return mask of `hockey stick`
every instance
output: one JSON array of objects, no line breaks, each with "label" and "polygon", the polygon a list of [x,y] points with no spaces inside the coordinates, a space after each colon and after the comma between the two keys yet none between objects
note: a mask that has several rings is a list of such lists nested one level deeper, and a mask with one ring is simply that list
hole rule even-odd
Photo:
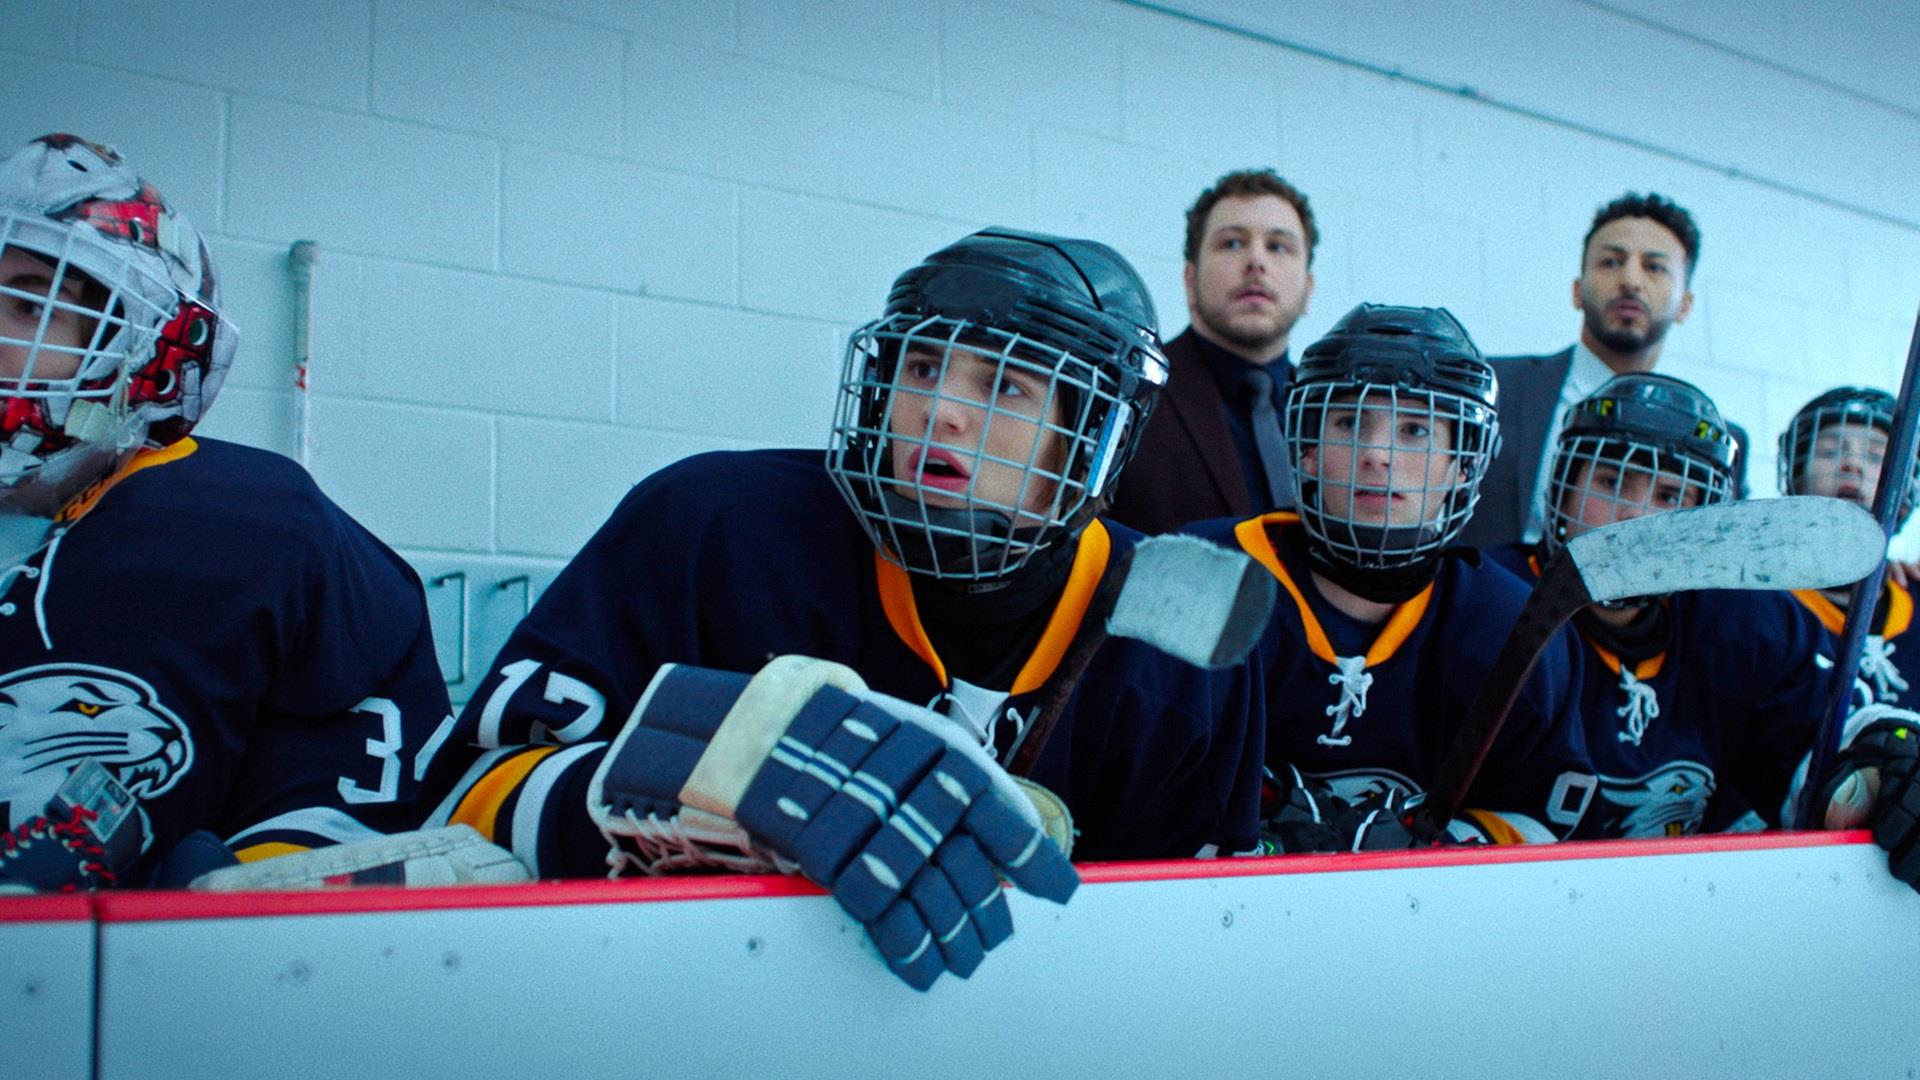
[{"label": "hockey stick", "polygon": [[1439,766],[1425,800],[1413,811],[1408,823],[1417,839],[1436,839],[1455,816],[1538,659],[1562,624],[1590,603],[1705,589],[1779,590],[1830,587],[1854,581],[1884,560],[1886,538],[1869,514],[1856,505],[1836,499],[1800,496],[1733,503],[1662,513],[1620,522],[1576,536],[1548,562]]},{"label": "hockey stick", "polygon": [[1142,540],[1111,566],[1091,600],[1080,630],[1040,692],[1035,714],[1010,751],[1008,771],[1022,777],[1032,770],[1050,733],[1095,654],[1110,636],[1136,639],[1188,663],[1216,670],[1242,661],[1267,627],[1276,595],[1274,579],[1263,567],[1241,554],[1197,538],[1165,534]]},{"label": "hockey stick", "polygon": [[[1839,747],[1865,642],[1883,589],[1886,568],[1884,559],[1852,587],[1840,641],[1836,644],[1835,677],[1813,748],[1798,816],[1800,824],[1815,821],[1813,802]],[[1888,541],[1896,530],[1900,504],[1906,490],[1916,447],[1916,426],[1920,424],[1920,408],[1916,408],[1917,374],[1920,370],[1920,317],[1918,315],[1892,420],[1892,427],[1871,512]]]}]

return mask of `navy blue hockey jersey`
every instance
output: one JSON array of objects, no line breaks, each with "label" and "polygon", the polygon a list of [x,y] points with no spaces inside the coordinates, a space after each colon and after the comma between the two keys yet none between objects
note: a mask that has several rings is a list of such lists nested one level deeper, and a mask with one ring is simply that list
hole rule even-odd
[{"label": "navy blue hockey jersey", "polygon": [[[638,484],[548,590],[509,639],[460,719],[455,740],[490,751],[453,787],[437,818],[470,824],[548,876],[604,874],[608,844],[586,816],[585,792],[591,773],[659,667],[672,661],[751,673],[779,654],[801,654],[838,662],[856,670],[872,689],[965,718],[987,739],[996,724],[1029,719],[1049,675],[1081,627],[1082,615],[1112,559],[1139,539],[1133,531],[1096,521],[1081,534],[1072,571],[1039,641],[1009,687],[974,688],[949,677],[918,616],[909,576],[878,555],[833,487],[818,450],[702,454],[671,465]],[[1066,801],[1079,831],[1074,855],[1084,859],[1191,856],[1207,845],[1243,851],[1256,843],[1259,766],[1257,684],[1243,669],[1206,673],[1137,643],[1113,638],[1097,654],[1030,775]]]},{"label": "navy blue hockey jersey", "polygon": [[324,496],[300,467],[278,455],[209,439],[187,439],[159,451],[146,451],[69,508],[50,542],[23,564],[0,571],[0,815],[10,826],[39,814],[70,771],[88,757],[103,763],[139,800],[149,831],[136,882],[187,833],[209,828],[249,858],[419,826],[427,811],[416,800],[434,732],[451,730],[446,691],[434,655],[422,589],[411,568]]},{"label": "navy blue hockey jersey", "polygon": [[[1728,806],[1752,807],[1768,824],[1777,825],[1792,773],[1806,754],[1831,685],[1830,653],[1819,624],[1787,596],[1778,592],[1709,590],[1676,594],[1664,600],[1665,633],[1636,658],[1621,656],[1584,631],[1576,631],[1583,670],[1583,712],[1590,752],[1601,777],[1600,793],[1588,815],[1604,837],[1651,837],[1690,834],[1722,823]],[[1503,564],[1537,579],[1538,565],[1527,546],[1515,543],[1492,553]]]},{"label": "navy blue hockey jersey", "polygon": [[[1268,726],[1266,754],[1271,768],[1290,762],[1306,774],[1328,780],[1337,793],[1351,797],[1387,787],[1411,794],[1425,791],[1529,593],[1524,581],[1464,550],[1443,557],[1434,583],[1395,609],[1361,647],[1339,648],[1327,620],[1343,617],[1320,597],[1308,575],[1299,516],[1289,510],[1240,521],[1223,520],[1196,524],[1187,531],[1243,549],[1273,572],[1285,591],[1256,654],[1265,673]],[[1545,841],[1575,836],[1596,784],[1579,720],[1579,674],[1564,632],[1549,643],[1467,795],[1463,814],[1500,843]]]},{"label": "navy blue hockey jersey", "polygon": [[[1866,637],[1858,671],[1859,680],[1873,690],[1875,701],[1920,710],[1920,630],[1915,630],[1914,603],[1910,591],[1889,579],[1885,581],[1880,602],[1876,606],[1875,621]],[[1795,590],[1791,595],[1820,622],[1833,641],[1838,641],[1844,630],[1846,611],[1816,590]],[[1901,671],[1898,656],[1904,646],[1908,674]]]}]

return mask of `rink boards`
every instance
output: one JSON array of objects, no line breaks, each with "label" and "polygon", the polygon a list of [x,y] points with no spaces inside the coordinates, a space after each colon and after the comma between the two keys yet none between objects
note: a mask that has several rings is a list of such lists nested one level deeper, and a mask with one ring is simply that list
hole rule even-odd
[{"label": "rink boards", "polygon": [[0,899],[0,1077],[439,1077],[690,1077],[1303,1075],[1413,1077],[1913,1075],[1920,1067],[1920,895],[1887,876],[1883,854],[1859,833],[1808,833],[1458,851],[1083,866],[1084,886],[1066,908],[1012,896],[1017,933],[968,982],[945,978],[923,995],[895,982],[831,900],[797,879],[730,877],[449,889],[222,895],[164,893]]}]

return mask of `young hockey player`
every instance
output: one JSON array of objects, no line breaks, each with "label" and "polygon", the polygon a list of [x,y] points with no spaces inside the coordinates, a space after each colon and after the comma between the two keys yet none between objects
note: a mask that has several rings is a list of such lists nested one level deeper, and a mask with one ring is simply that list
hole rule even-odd
[{"label": "young hockey player", "polygon": [[[1268,767],[1279,783],[1268,795],[1269,825],[1284,848],[1299,847],[1299,815],[1324,816],[1324,797],[1301,794],[1326,789],[1346,803],[1387,808],[1423,794],[1527,596],[1526,584],[1467,549],[1447,549],[1467,520],[1498,438],[1494,374],[1459,323],[1446,310],[1362,304],[1304,352],[1287,403],[1287,432],[1298,510],[1194,527],[1198,533],[1242,548],[1270,568],[1285,590],[1258,653],[1266,677]],[[1548,647],[1467,798],[1470,808],[1448,827],[1455,840],[1533,843],[1567,837],[1579,826],[1594,787],[1577,713],[1578,678],[1563,634]],[[1397,846],[1407,834],[1378,828],[1357,846]]]},{"label": "young hockey player", "polygon": [[[1871,828],[1876,842],[1888,851],[1892,874],[1920,889],[1920,720],[1913,713],[1920,691],[1894,662],[1899,644],[1914,644],[1912,592],[1890,576],[1884,585],[1862,656],[1857,684],[1871,700],[1848,717],[1842,749],[1813,805],[1826,808],[1825,824],[1834,827],[1864,825]],[[1803,407],[1780,438],[1780,487],[1790,493],[1848,498],[1870,508],[1884,468],[1887,444],[1895,422],[1895,400],[1881,390],[1840,387],[1820,395]],[[1801,591],[1794,594],[1838,640],[1850,593]],[[1906,476],[1896,519],[1903,525],[1920,493],[1920,460],[1898,464]]]},{"label": "young hockey player", "polygon": [[[462,718],[454,740],[490,749],[453,789],[439,818],[472,825],[550,877],[707,865],[764,869],[768,850],[832,888],[906,980],[923,987],[945,967],[965,974],[1005,927],[951,931],[936,902],[921,909],[943,936],[936,950],[896,949],[875,910],[904,888],[919,903],[917,864],[880,872],[897,882],[879,903],[850,899],[841,869],[860,845],[803,798],[755,818],[752,798],[705,797],[695,779],[735,741],[713,731],[732,701],[766,696],[787,703],[772,727],[789,733],[779,754],[756,750],[737,771],[767,777],[829,757],[816,776],[858,780],[863,771],[819,741],[850,702],[815,690],[816,667],[793,688],[784,663],[739,688],[772,657],[799,653],[856,671],[868,706],[1005,760],[1022,738],[1068,645],[1081,633],[1091,597],[1138,536],[1097,520],[1166,376],[1147,289],[1118,253],[1094,242],[992,228],[962,239],[897,278],[882,317],[852,335],[830,449],[704,454],[663,469],[636,486],[510,637]],[[1117,637],[1099,651],[1031,774],[1065,801],[1078,831],[1074,854],[1099,859],[1182,856],[1255,847],[1259,774],[1256,687],[1243,668],[1214,675]],[[809,865],[781,830],[800,820],[834,855]],[[991,872],[953,885],[966,906],[999,901]],[[897,818],[891,784],[862,823],[870,829]],[[916,841],[922,856],[945,851],[937,829]],[[687,731],[677,744],[654,730],[677,722]]]},{"label": "young hockey player", "polygon": [[418,580],[402,561],[328,500],[299,467],[276,455],[189,434],[218,391],[232,358],[236,332],[222,315],[216,276],[199,233],[110,149],[66,135],[47,135],[0,163],[0,834],[0,888],[43,890],[155,881],[178,885],[209,866],[261,857],[416,826],[427,811],[415,804],[428,736],[450,718]]},{"label": "young hockey player", "polygon": [[[1646,837],[1690,834],[1722,823],[1707,808],[1718,791],[1720,807],[1746,805],[1776,826],[1793,768],[1805,753],[1829,682],[1822,672],[1823,633],[1783,593],[1700,591],[1588,607],[1575,616],[1584,689],[1582,708],[1589,750],[1600,775],[1600,792],[1589,817],[1601,836]],[[1733,498],[1735,443],[1712,400],[1694,386],[1667,375],[1635,373],[1615,377],[1575,407],[1558,438],[1550,473],[1549,527],[1540,544],[1504,546],[1494,556],[1531,580],[1566,541],[1590,529],[1654,513],[1724,502]]]},{"label": "young hockey player", "polygon": [[[1895,405],[1892,395],[1872,388],[1838,387],[1815,397],[1796,414],[1779,440],[1779,479],[1781,490],[1789,494],[1820,495],[1850,500],[1870,509],[1879,482]],[[1912,659],[1920,650],[1920,635],[1915,633],[1913,592],[1890,575],[1886,580],[1859,665],[1859,678],[1872,688],[1876,700],[1910,709],[1920,706],[1920,680],[1903,674],[1895,658],[1904,644],[1911,673],[1920,674]],[[1837,640],[1843,628],[1850,590],[1800,590],[1793,594]],[[1904,525],[1920,486],[1920,462],[1912,466],[1897,518]]]}]

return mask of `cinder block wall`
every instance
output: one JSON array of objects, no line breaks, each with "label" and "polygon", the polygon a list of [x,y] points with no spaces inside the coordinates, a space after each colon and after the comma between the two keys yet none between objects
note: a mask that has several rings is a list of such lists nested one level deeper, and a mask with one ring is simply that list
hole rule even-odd
[{"label": "cinder block wall", "polygon": [[[66,129],[117,145],[210,235],[243,336],[239,364],[205,432],[293,454],[294,409],[308,410],[307,463],[333,496],[434,578],[467,573],[430,589],[450,676],[483,666],[513,617],[636,479],[683,455],[712,448],[823,443],[844,336],[878,309],[893,273],[971,228],[995,222],[1092,236],[1119,246],[1149,277],[1169,335],[1186,324],[1179,278],[1182,209],[1220,171],[1273,164],[1311,194],[1323,226],[1316,299],[1295,340],[1309,341],[1358,300],[1449,305],[1490,353],[1558,350],[1578,331],[1568,289],[1594,207],[1626,189],[1664,191],[1692,209],[1705,232],[1692,320],[1674,331],[1662,368],[1701,383],[1756,436],[1755,488],[1772,490],[1773,437],[1803,400],[1842,381],[1895,387],[1920,291],[1920,88],[1920,5],[1908,0],[1839,5],[1701,0],[1677,12],[1648,0],[1125,2],[1118,1],[616,0],[40,0],[10,6],[0,54],[0,142]],[[295,396],[289,244],[317,241],[310,394]]]}]

